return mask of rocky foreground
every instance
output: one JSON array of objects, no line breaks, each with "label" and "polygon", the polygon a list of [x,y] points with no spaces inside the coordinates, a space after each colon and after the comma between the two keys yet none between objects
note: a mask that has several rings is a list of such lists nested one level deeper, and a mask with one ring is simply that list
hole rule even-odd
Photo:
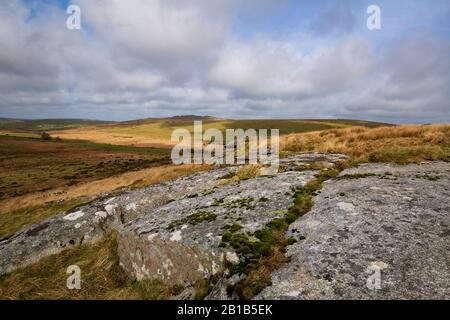
[{"label": "rocky foreground", "polygon": [[289,247],[288,254],[291,259],[287,265],[272,275],[273,285],[265,289],[257,298],[264,299],[450,299],[450,163],[437,162],[416,165],[369,164],[343,171],[339,178],[325,182],[321,194],[314,199],[315,205],[311,211],[291,225],[289,233],[304,239]]},{"label": "rocky foreground", "polygon": [[[207,299],[224,299],[231,298],[225,287],[243,278],[237,274],[229,278],[229,269],[242,263],[242,253],[224,239],[231,234],[246,235],[248,241],[261,241],[253,235],[267,227],[270,222],[285,215],[292,204],[294,192],[314,179],[319,172],[318,168],[330,168],[347,158],[342,154],[301,154],[282,160],[280,173],[239,181],[230,179],[239,168],[231,167],[211,170],[136,190],[128,190],[115,195],[108,195],[90,204],[82,206],[23,230],[9,239],[0,242],[0,275],[76,245],[96,241],[112,230],[118,230],[118,252],[121,265],[131,279],[156,279],[168,284],[182,284],[188,288],[179,298],[192,298],[194,293],[191,286],[200,278],[208,278],[214,275],[221,277]],[[291,224],[285,237],[294,239],[286,252],[290,259],[283,267],[272,274],[272,283],[255,298],[262,299],[376,299],[404,298],[421,299],[450,297],[450,166],[442,161],[417,165],[370,164],[342,171],[339,177],[326,181],[321,192],[314,197],[314,205],[311,211]]]}]

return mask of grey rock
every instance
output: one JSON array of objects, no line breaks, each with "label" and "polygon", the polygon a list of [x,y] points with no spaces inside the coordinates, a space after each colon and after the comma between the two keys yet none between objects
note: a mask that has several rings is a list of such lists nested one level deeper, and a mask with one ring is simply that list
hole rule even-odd
[{"label": "grey rock", "polygon": [[221,278],[214,286],[211,291],[208,295],[204,300],[238,300],[238,297],[233,294],[232,292],[230,297],[226,289],[230,286],[235,286],[238,282],[244,278],[244,275],[238,275],[236,274],[228,278],[226,277]]},{"label": "grey rock", "polygon": [[[272,275],[273,285],[264,290],[256,299],[449,299],[450,292],[450,163],[434,162],[417,165],[369,164],[343,171],[340,175],[363,174],[360,178],[327,181],[321,193],[316,197],[314,206],[310,212],[292,224],[288,233],[302,239],[288,248],[290,262]],[[376,176],[364,176],[364,174],[376,174]]]},{"label": "grey rock", "polygon": [[9,272],[16,268],[25,266],[36,262],[43,257],[60,252],[69,247],[86,242],[91,242],[96,240],[103,236],[107,231],[120,225],[120,213],[118,205],[109,204],[112,199],[100,201],[95,204],[79,207],[71,211],[64,213],[18,232],[12,237],[4,241],[0,242],[0,275]]},{"label": "grey rock", "polygon": [[195,297],[196,291],[194,287],[187,287],[179,294],[175,296],[171,297],[170,301],[171,300],[193,300]]},{"label": "grey rock", "polygon": [[171,201],[212,188],[222,176],[238,169],[236,168],[224,168],[190,175],[173,180],[153,185],[137,190],[124,191],[114,196],[105,195],[103,199],[94,202],[64,213],[20,231],[10,238],[0,243],[0,275],[9,272],[18,267],[22,267],[33,263],[46,256],[57,253],[74,245],[96,241],[112,229],[120,229],[124,223],[131,221],[149,211]]},{"label": "grey rock", "polygon": [[[61,252],[63,250],[78,244],[93,242],[100,238],[112,229],[121,229],[123,225],[145,215],[170,202],[186,201],[185,197],[193,197],[210,190],[216,186],[220,186],[221,178],[239,169],[238,167],[227,167],[194,174],[158,184],[153,185],[136,190],[125,190],[113,195],[109,194],[103,194],[101,199],[67,212],[62,213],[50,219],[23,229],[10,238],[0,242],[0,275],[35,262],[43,257]],[[317,158],[323,158],[322,154],[309,154],[301,157],[307,161],[313,161]]]},{"label": "grey rock", "polygon": [[307,169],[309,167],[313,164],[316,164],[325,168],[330,168],[340,162],[347,160],[348,156],[342,154],[338,154],[326,153],[314,152],[316,153],[301,153],[285,158],[280,159],[279,164],[283,167],[288,171],[292,170],[296,170],[299,168],[303,168]]},{"label": "grey rock", "polygon": [[[239,232],[251,233],[263,228],[270,221],[283,215],[292,203],[292,190],[305,184],[314,177],[314,171],[308,171],[298,172],[292,171],[278,174],[272,177],[260,177],[228,185],[200,194],[196,198],[188,197],[167,204],[147,213],[142,217],[124,226],[119,233],[119,243],[118,252],[121,264],[131,277],[140,280],[150,278],[173,284],[191,284],[202,277],[208,277],[224,270],[223,266],[225,259],[230,262],[239,263],[238,257],[231,248],[220,248],[221,239],[227,225],[239,224],[242,228]],[[194,221],[195,216],[213,217],[208,221]]]}]

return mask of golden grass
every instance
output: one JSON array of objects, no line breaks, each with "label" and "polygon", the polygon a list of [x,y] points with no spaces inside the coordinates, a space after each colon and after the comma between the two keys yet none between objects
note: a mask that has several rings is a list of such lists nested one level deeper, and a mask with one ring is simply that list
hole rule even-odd
[{"label": "golden grass", "polygon": [[[0,276],[0,299],[48,299],[52,300],[61,299],[69,299],[73,300],[84,299],[167,299],[178,293],[181,288],[164,285],[154,280],[148,280],[137,283],[133,283],[128,280],[127,276],[120,266],[117,254],[117,241],[115,232],[94,244],[82,245],[42,259],[41,261],[25,268],[18,269],[9,274]],[[67,268],[72,265],[80,266],[81,273],[81,290],[69,290],[66,285],[68,275]]]},{"label": "golden grass", "polygon": [[241,180],[246,180],[258,177],[260,175],[261,169],[260,165],[247,165],[245,166],[244,166],[237,171],[235,175],[236,179]]},{"label": "golden grass", "polygon": [[206,165],[165,165],[167,166],[156,167],[122,174],[108,178],[66,187],[57,188],[49,191],[33,193],[18,197],[7,199],[0,202],[0,215],[30,207],[42,205],[49,202],[85,197],[96,196],[105,192],[111,192],[118,189],[131,186],[143,186],[153,184],[172,179],[191,173],[203,170],[207,170],[210,167]]},{"label": "golden grass", "polygon": [[[171,135],[174,130],[182,128],[187,130],[193,134],[193,121],[183,122],[174,122],[167,119],[160,119],[142,123],[123,123],[116,125],[92,127],[52,132],[52,136],[58,136],[64,139],[77,139],[109,144],[145,147],[155,147],[170,148],[178,143],[171,141]],[[210,128],[225,129],[227,121],[213,121],[203,123],[203,129],[206,130]]]},{"label": "golden grass", "polygon": [[[182,128],[187,130],[193,134],[193,119],[178,120],[174,119],[153,119],[147,120],[118,123],[119,124],[94,126],[69,130],[53,131],[51,133],[54,137],[58,136],[64,139],[78,139],[91,141],[99,143],[103,143],[119,145],[130,145],[144,147],[164,147],[169,148],[177,144],[171,141],[171,135],[174,130]],[[203,121],[203,130],[214,128],[220,130],[241,128],[245,130],[250,128],[257,129],[265,129],[276,128],[280,129],[280,134],[316,131],[333,128],[347,127],[357,125],[372,127],[382,125],[378,123],[362,121],[342,120],[304,120],[298,119],[284,120],[280,119],[265,120],[261,119],[253,120],[238,120],[210,119]]]},{"label": "golden grass", "polygon": [[58,137],[65,139],[85,140],[97,143],[104,143],[116,145],[134,146],[141,147],[171,148],[175,143],[170,142],[170,135],[169,139],[165,138],[160,138],[152,136],[144,136],[136,134],[119,132],[117,133],[96,128],[84,128],[82,129],[78,129],[63,131],[57,131],[50,133],[54,137]]},{"label": "golden grass", "polygon": [[261,175],[261,166],[259,165],[243,165],[236,173],[232,173],[228,176],[223,178],[219,181],[219,185],[224,185],[234,183],[242,180],[246,180],[250,179],[255,178]]},{"label": "golden grass", "polygon": [[407,163],[431,160],[450,160],[450,125],[404,125],[400,126],[372,128],[358,127],[326,130],[319,132],[300,134],[293,134],[281,137],[280,141],[281,151],[300,152],[311,151],[344,153],[350,155],[353,162],[357,163],[366,162],[384,162]]}]

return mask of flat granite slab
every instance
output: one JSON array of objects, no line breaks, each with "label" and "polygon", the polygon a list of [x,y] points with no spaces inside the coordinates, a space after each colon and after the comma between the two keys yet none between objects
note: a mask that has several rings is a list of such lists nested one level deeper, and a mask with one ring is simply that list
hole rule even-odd
[{"label": "flat granite slab", "polygon": [[338,179],[327,181],[320,195],[316,196],[313,209],[291,225],[288,235],[294,235],[299,241],[288,248],[290,262],[271,276],[273,284],[258,295],[256,299],[450,299],[450,163],[433,162],[416,165],[369,164],[343,171]]}]

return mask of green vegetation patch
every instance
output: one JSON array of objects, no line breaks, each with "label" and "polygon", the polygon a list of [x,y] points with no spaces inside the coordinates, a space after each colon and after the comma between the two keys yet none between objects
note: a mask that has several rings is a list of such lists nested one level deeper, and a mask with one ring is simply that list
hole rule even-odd
[{"label": "green vegetation patch", "polygon": [[377,177],[381,179],[383,179],[396,180],[397,178],[391,173],[387,172],[383,174],[367,173],[361,173],[347,174],[340,176],[336,177],[335,180],[350,180],[367,178],[372,177]]},{"label": "green vegetation patch", "polygon": [[197,225],[204,222],[208,222],[215,221],[217,218],[217,214],[208,212],[196,212],[182,219],[173,222],[169,224],[170,225],[166,228],[170,231],[174,231],[176,228],[180,227],[185,224]]},{"label": "green vegetation patch", "polygon": [[242,226],[238,224],[228,224],[224,226],[223,229],[230,232],[236,232],[240,230],[241,228],[242,230]]},{"label": "green vegetation patch", "polygon": [[440,179],[441,177],[437,175],[433,175],[423,174],[424,175],[417,174],[415,177],[418,179],[425,179],[431,181],[436,181]]},{"label": "green vegetation patch", "polygon": [[157,155],[163,155],[167,156],[170,155],[170,149],[166,148],[145,147],[141,147],[122,145],[117,145],[102,143],[97,143],[89,141],[79,140],[53,140],[54,143],[63,143],[84,148],[111,152],[124,153],[144,154]]},{"label": "green vegetation patch", "polygon": [[254,209],[256,207],[252,204],[254,200],[253,198],[242,198],[240,199],[235,200],[228,205],[229,208],[238,208],[250,210]]},{"label": "green vegetation patch", "polygon": [[224,199],[218,199],[216,197],[211,205],[212,206],[218,206],[224,203]]},{"label": "green vegetation patch", "polygon": [[373,177],[380,176],[374,173],[356,173],[354,174],[348,174],[337,177],[336,176],[336,180],[347,180],[360,179],[369,177]]}]

